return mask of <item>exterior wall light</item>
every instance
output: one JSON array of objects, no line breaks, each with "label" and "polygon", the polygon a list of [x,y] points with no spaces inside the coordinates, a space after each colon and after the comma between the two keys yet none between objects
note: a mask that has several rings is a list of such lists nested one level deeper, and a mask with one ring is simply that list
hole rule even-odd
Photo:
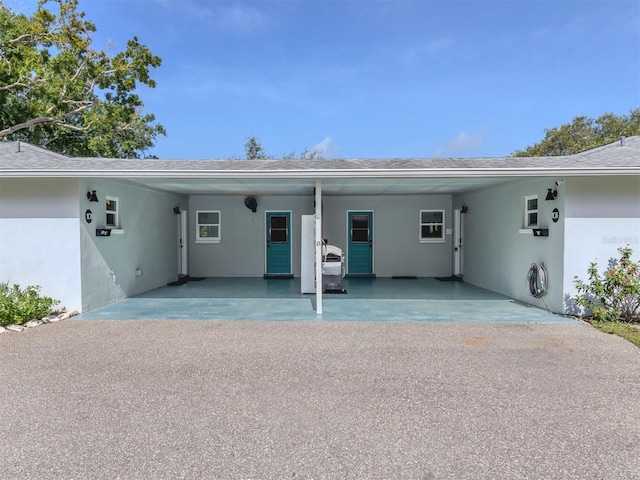
[{"label": "exterior wall light", "polygon": [[93,191],[87,192],[87,199],[91,202],[97,202],[99,201],[98,198],[96,194],[96,190],[91,190]]},{"label": "exterior wall light", "polygon": [[557,190],[549,188],[545,199],[547,201],[552,201],[556,199],[557,195]]}]

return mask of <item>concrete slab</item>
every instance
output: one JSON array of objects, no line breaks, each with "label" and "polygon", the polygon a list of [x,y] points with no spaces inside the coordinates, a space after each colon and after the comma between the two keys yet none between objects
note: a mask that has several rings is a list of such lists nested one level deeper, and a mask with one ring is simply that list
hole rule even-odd
[{"label": "concrete slab", "polygon": [[300,279],[268,280],[257,278],[208,278],[203,280],[172,287],[163,287],[100,309],[85,313],[76,318],[80,320],[102,319],[115,320],[133,319],[254,320],[288,321],[299,320],[394,322],[551,323],[577,323],[572,319],[521,303],[507,297],[461,282],[442,282],[432,278],[408,279],[345,279],[346,294],[326,294],[323,298],[323,315],[317,315],[314,307],[316,295],[300,293]]}]

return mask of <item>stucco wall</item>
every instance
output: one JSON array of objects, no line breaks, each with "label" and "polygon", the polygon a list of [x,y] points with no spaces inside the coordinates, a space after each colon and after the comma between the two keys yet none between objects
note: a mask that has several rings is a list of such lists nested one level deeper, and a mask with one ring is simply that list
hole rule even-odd
[{"label": "stucco wall", "polygon": [[[468,212],[462,215],[464,232],[463,250],[464,262],[463,276],[466,282],[500,293],[527,303],[559,312],[563,311],[564,242],[565,238],[563,226],[565,221],[564,203],[565,195],[565,182],[556,187],[554,183],[556,178],[516,181],[488,190],[455,196],[453,208],[459,208],[463,205],[468,205]],[[549,237],[538,237],[522,233],[524,216],[524,196],[539,195],[539,228],[549,228]],[[548,292],[541,300],[529,295],[525,286],[526,275],[532,263],[543,264],[548,272]],[[557,188],[558,195],[555,201],[545,201],[548,188]],[[552,210],[558,208],[560,215],[558,222],[552,222]]]},{"label": "stucco wall", "polygon": [[80,263],[79,220],[71,218],[28,218],[24,219],[0,218],[0,281],[19,285],[24,288],[29,285],[40,285],[41,294],[59,300],[59,307],[65,307],[68,311],[81,310],[82,304],[81,298]]},{"label": "stucco wall", "polygon": [[567,201],[566,202],[567,218],[640,218],[640,176],[628,176],[596,177],[582,177],[566,178]]},{"label": "stucco wall", "polygon": [[82,305],[80,275],[80,249],[78,209],[78,181],[74,179],[6,179],[0,179],[0,281],[23,286],[32,285],[41,285],[41,294],[60,300],[60,307],[64,306],[69,310],[80,310]]},{"label": "stucco wall", "polygon": [[78,218],[78,179],[57,178],[45,179],[0,178],[0,218]]},{"label": "stucco wall", "polygon": [[566,224],[566,236],[572,240],[566,244],[564,255],[565,267],[565,300],[570,312],[574,307],[571,300],[576,293],[573,281],[576,275],[586,281],[589,263],[596,260],[602,272],[606,268],[610,258],[619,258],[618,248],[629,245],[633,250],[633,259],[637,261],[640,257],[640,178],[632,176],[622,177],[581,177],[567,179],[566,186],[567,194],[566,209],[567,213]]},{"label": "stucco wall", "polygon": [[[244,196],[196,195],[191,197],[189,204],[190,240],[190,271],[193,276],[242,277],[262,276],[265,272],[265,211],[291,211],[292,268],[295,276],[300,276],[300,227],[301,215],[314,215],[313,196],[269,196],[257,197],[258,207],[256,214],[244,207]],[[420,276],[447,276],[451,274],[452,262],[451,235],[446,235],[446,243],[432,244],[420,244],[419,239],[419,210],[424,209],[444,209],[446,213],[446,229],[451,228],[451,197],[447,195],[407,196],[323,196],[323,237],[330,243],[347,250],[347,210],[374,210],[374,269],[377,276],[411,275]],[[221,210],[221,243],[195,243],[196,210]]]},{"label": "stucco wall", "polygon": [[[83,309],[90,310],[116,301],[126,296],[130,297],[164,285],[176,279],[178,274],[178,216],[173,212],[174,207],[186,208],[188,200],[184,197],[141,188],[120,181],[82,179],[80,208],[83,231],[82,240],[82,275]],[[104,237],[96,236],[96,229],[105,227],[105,204],[106,196],[119,198],[120,224],[123,233]],[[85,198],[88,190],[96,190],[99,202],[90,202]],[[92,211],[93,222],[88,223],[85,218],[85,212],[88,208]],[[136,276],[136,269],[142,269],[142,276]]]},{"label": "stucco wall", "polygon": [[373,241],[374,273],[380,277],[403,276],[434,277],[452,275],[452,235],[446,234],[444,243],[419,243],[419,210],[445,210],[445,230],[452,229],[451,202],[451,195],[391,195],[389,196],[328,196],[323,199],[324,210],[323,214],[324,230],[323,235],[330,244],[335,244],[347,251],[347,243],[348,211],[373,211]]},{"label": "stucco wall", "polygon": [[[291,232],[292,268],[294,275],[300,276],[300,232],[301,216],[314,214],[313,196],[256,196],[258,206],[255,214],[244,205],[244,196],[204,195],[190,196],[189,207],[189,247],[190,273],[194,276],[233,277],[259,277],[265,274],[265,211],[291,211]],[[221,214],[221,243],[196,243],[196,210],[219,210]]]}]

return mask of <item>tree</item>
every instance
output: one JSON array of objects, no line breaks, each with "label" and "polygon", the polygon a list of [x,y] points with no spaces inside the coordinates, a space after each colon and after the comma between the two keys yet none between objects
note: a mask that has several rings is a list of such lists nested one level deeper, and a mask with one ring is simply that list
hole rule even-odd
[{"label": "tree", "polygon": [[247,140],[244,146],[246,159],[252,160],[253,159],[264,159],[268,158],[265,151],[260,142],[258,138],[254,136],[250,136]]},{"label": "tree", "polygon": [[[267,155],[258,138],[254,136],[249,136],[244,146],[246,159],[272,159],[276,157],[271,155]],[[324,159],[321,151],[314,149],[310,150],[304,149],[300,155],[296,154],[295,150],[281,157],[285,159],[296,159],[305,160]]]},{"label": "tree", "polygon": [[640,107],[630,111],[629,115],[617,115],[606,113],[595,119],[584,116],[575,117],[570,124],[563,124],[559,128],[545,129],[545,138],[538,143],[523,150],[517,150],[511,155],[515,157],[552,156],[573,154],[610,143],[624,136],[640,135]]},{"label": "tree", "polygon": [[[165,129],[155,122],[155,115],[143,113],[144,102],[133,92],[140,83],[152,88],[156,85],[149,75],[150,69],[160,66],[162,60],[153,54],[134,37],[128,41],[125,50],[109,56],[105,50],[97,50],[92,47],[92,34],[97,30],[94,24],[84,19],[85,13],[77,10],[79,0],[39,0],[36,11],[30,16],[13,12],[0,1],[0,137],[4,140],[20,140],[45,147],[56,152],[74,156],[138,158],[154,145],[157,135],[166,135]],[[54,11],[48,8],[53,3]]]}]

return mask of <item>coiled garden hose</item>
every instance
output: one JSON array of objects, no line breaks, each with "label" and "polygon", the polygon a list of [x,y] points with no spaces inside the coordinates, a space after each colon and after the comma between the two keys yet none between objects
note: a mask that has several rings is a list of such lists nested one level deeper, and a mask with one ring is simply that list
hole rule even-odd
[{"label": "coiled garden hose", "polygon": [[526,278],[526,289],[530,295],[536,298],[541,298],[547,292],[548,282],[547,273],[544,266],[533,263],[528,272]]}]

